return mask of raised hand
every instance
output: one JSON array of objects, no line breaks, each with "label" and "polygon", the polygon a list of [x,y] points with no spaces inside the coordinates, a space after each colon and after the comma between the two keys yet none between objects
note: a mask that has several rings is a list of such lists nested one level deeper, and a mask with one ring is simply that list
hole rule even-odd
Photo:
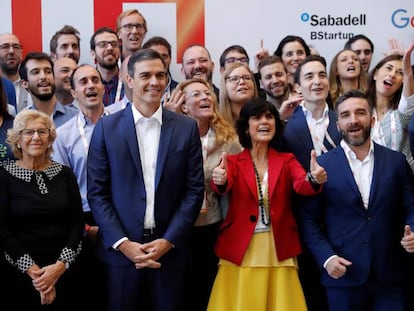
[{"label": "raised hand", "polygon": [[174,89],[172,92],[171,96],[164,101],[163,106],[167,109],[173,111],[177,113],[182,113],[181,108],[181,106],[185,99],[185,94],[183,91]]},{"label": "raised hand", "polygon": [[269,54],[268,50],[264,48],[263,38],[262,40],[261,38],[260,43],[260,47],[258,51],[255,55],[255,60],[254,58],[255,64],[255,71],[257,71],[258,70],[258,66],[261,60],[265,57],[269,55]]},{"label": "raised hand", "polygon": [[227,153],[225,152],[223,152],[221,157],[221,161],[219,165],[218,166],[214,168],[213,173],[212,175],[214,184],[219,185],[225,185],[227,181]]},{"label": "raised hand", "polygon": [[409,225],[405,225],[404,230],[404,235],[401,241],[401,244],[406,251],[410,253],[413,253],[414,251],[414,234],[412,231],[410,226]]},{"label": "raised hand", "polygon": [[326,182],[327,180],[327,174],[324,168],[319,165],[316,158],[316,151],[312,149],[311,153],[310,166],[310,171],[313,181],[317,183],[318,184],[322,184]]}]

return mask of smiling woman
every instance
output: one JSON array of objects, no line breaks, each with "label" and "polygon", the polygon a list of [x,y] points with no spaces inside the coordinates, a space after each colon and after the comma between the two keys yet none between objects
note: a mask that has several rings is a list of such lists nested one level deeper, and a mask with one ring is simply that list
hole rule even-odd
[{"label": "smiling woman", "polygon": [[375,122],[371,134],[374,141],[379,144],[404,153],[411,168],[414,172],[414,160],[410,148],[409,139],[407,134],[409,122],[412,116],[414,109],[414,86],[413,71],[411,65],[411,56],[414,49],[414,41],[405,51],[403,56],[395,54],[390,55],[382,59],[374,68],[371,72],[368,78],[368,100],[370,104],[374,109]]},{"label": "smiling woman", "polygon": [[221,78],[220,93],[219,106],[219,110],[224,119],[230,123],[235,124],[241,109],[246,102],[258,96],[258,92],[253,73],[247,64],[238,62],[230,64],[224,71]]},{"label": "smiling woman", "polygon": [[206,309],[211,289],[217,270],[218,259],[214,253],[214,247],[225,208],[224,199],[216,195],[211,188],[212,170],[218,163],[223,152],[234,154],[240,152],[241,148],[232,124],[228,122],[219,114],[216,96],[205,79],[193,78],[183,81],[177,85],[177,90],[183,91],[185,98],[181,108],[183,113],[197,121],[202,146],[205,194],[203,205],[193,228],[191,243],[192,262],[186,271],[184,292],[188,293],[183,310],[201,311]]},{"label": "smiling woman", "polygon": [[275,106],[259,97],[248,102],[241,108],[240,115],[236,123],[236,129],[241,145],[246,149],[237,155],[222,154],[221,163],[212,170],[213,179],[211,184],[213,191],[221,195],[229,194],[229,210],[220,228],[215,250],[220,259],[218,271],[209,302],[208,311],[223,310],[229,311],[250,310],[266,310],[270,311],[283,310],[307,310],[301,286],[298,278],[296,257],[301,251],[297,226],[291,208],[292,191],[305,195],[317,194],[320,184],[326,182],[326,171],[317,164],[315,152],[312,153],[310,167],[309,178],[303,168],[292,154],[279,152],[270,147],[282,139],[283,123]]},{"label": "smiling woman", "polygon": [[66,310],[73,307],[73,295],[78,295],[78,284],[80,275],[74,263],[82,247],[83,223],[81,201],[78,186],[72,170],[50,159],[52,144],[56,137],[55,127],[52,120],[45,114],[35,110],[24,110],[16,116],[12,128],[8,130],[8,142],[18,160],[7,165],[0,172],[0,212],[2,221],[0,223],[0,242],[4,247],[4,255],[9,264],[4,267],[3,279],[8,283],[7,296],[19,291],[24,299],[5,301],[5,309],[16,310],[39,310],[41,305],[50,305],[50,310]]}]

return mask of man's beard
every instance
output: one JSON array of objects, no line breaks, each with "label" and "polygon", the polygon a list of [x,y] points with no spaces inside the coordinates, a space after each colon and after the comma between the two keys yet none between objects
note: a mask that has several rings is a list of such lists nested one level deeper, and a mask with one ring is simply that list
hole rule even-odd
[{"label": "man's beard", "polygon": [[38,90],[29,86],[30,93],[37,98],[42,101],[47,101],[51,99],[54,96],[55,92],[55,86],[53,83],[51,86],[51,92],[49,93],[44,93],[40,94],[40,93],[36,91]]},{"label": "man's beard", "polygon": [[17,65],[13,67],[8,65],[7,63],[0,63],[0,66],[1,70],[5,75],[10,76],[15,75],[18,71],[19,66],[16,62]]},{"label": "man's beard", "polygon": [[371,126],[367,126],[369,127],[363,127],[363,132],[361,137],[355,139],[350,137],[345,131],[341,130],[341,132],[342,136],[346,143],[347,143],[352,146],[360,146],[364,144],[370,136],[371,130]]}]

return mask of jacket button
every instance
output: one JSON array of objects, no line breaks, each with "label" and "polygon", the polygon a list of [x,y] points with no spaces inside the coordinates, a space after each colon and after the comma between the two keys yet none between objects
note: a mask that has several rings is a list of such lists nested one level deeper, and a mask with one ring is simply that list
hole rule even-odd
[{"label": "jacket button", "polygon": [[257,221],[257,217],[254,215],[250,215],[250,221],[255,223]]}]

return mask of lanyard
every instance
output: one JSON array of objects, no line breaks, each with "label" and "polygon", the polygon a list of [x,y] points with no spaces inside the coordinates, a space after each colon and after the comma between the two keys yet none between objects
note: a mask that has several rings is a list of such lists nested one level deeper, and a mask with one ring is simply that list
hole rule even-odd
[{"label": "lanyard", "polygon": [[121,100],[121,96],[122,82],[121,77],[119,72],[118,75],[118,80],[117,89],[115,97],[115,103],[117,100]]},{"label": "lanyard", "polygon": [[82,113],[79,113],[78,116],[78,128],[83,146],[85,151],[85,154],[88,155],[89,143],[89,142],[86,136],[86,133],[83,126],[82,117]]},{"label": "lanyard", "polygon": [[[205,167],[207,159],[208,148],[208,144],[209,136],[211,132],[211,128],[210,127],[206,135],[202,137],[200,137],[202,144],[202,150],[203,162],[203,166]],[[204,190],[204,198],[201,210],[200,211],[201,214],[206,214],[208,209],[207,193]]]},{"label": "lanyard", "polygon": [[[308,123],[310,133],[313,141],[315,145],[317,145],[320,149],[322,153],[326,153],[328,150],[321,140],[320,140],[318,136],[314,134],[314,129],[309,126],[309,124]],[[336,145],[328,132],[329,122],[329,117],[325,117],[324,124],[325,131],[324,136],[327,140],[333,149],[334,148],[336,147]]]}]

